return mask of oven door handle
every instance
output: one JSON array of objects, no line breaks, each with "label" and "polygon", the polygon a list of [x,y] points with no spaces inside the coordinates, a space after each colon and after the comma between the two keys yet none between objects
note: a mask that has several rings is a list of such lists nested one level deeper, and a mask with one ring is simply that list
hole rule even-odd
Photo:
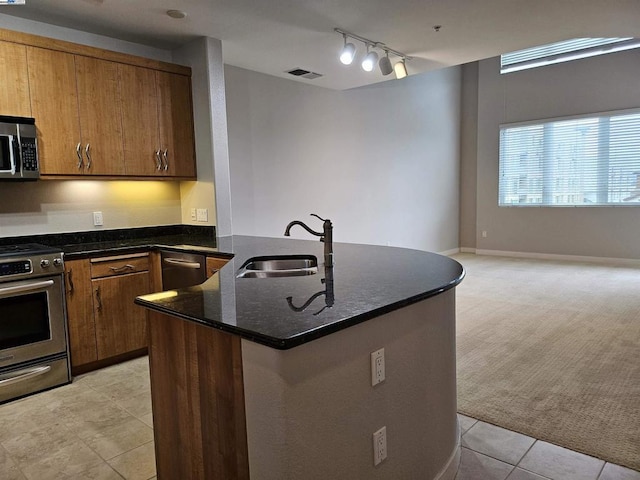
[{"label": "oven door handle", "polygon": [[45,374],[51,370],[51,366],[47,365],[38,367],[21,370],[6,375],[8,378],[0,380],[0,387],[11,385],[19,382],[24,381],[37,376]]},{"label": "oven door handle", "polygon": [[52,280],[48,280],[44,281],[34,282],[12,286],[4,287],[0,288],[0,297],[6,296],[19,293],[23,293],[35,290],[38,290],[52,286],[55,282]]}]

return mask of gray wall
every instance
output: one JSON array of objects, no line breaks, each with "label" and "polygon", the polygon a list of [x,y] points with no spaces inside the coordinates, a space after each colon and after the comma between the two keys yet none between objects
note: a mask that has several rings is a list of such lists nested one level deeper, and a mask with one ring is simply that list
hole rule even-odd
[{"label": "gray wall", "polygon": [[[632,50],[504,75],[499,75],[499,58],[480,61],[478,75],[478,103],[464,106],[464,119],[477,107],[477,184],[475,238],[477,250],[488,250],[599,257],[628,258],[640,258],[640,208],[631,206],[615,207],[498,207],[499,124],[504,123],[613,110],[640,107],[640,51]],[[469,166],[473,161],[473,148],[463,149],[462,164]],[[462,144],[473,145],[472,132],[465,131]],[[465,231],[474,228],[472,215],[465,215]],[[487,231],[487,238],[482,238],[481,231]]]},{"label": "gray wall", "polygon": [[[320,228],[320,221],[309,217],[310,212],[333,219],[335,241],[401,246],[443,252],[458,247],[459,194],[460,68],[450,68],[366,87],[339,92],[261,74],[225,65],[234,233],[280,237],[289,221],[296,219],[308,221],[312,228]],[[293,229],[292,235],[310,238],[302,229]]]}]

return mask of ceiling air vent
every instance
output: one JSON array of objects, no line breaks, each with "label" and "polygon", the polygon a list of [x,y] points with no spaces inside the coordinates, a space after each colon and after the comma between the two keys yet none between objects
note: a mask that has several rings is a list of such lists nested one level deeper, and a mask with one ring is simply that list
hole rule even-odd
[{"label": "ceiling air vent", "polygon": [[311,72],[307,70],[299,68],[296,68],[285,72],[295,76],[300,77],[307,79],[315,79],[320,77],[324,75],[315,72]]}]

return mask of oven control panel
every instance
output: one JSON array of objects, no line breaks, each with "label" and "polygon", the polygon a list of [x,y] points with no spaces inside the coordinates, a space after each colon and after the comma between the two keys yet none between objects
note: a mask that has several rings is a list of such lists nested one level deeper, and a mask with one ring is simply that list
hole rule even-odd
[{"label": "oven control panel", "polygon": [[17,260],[15,261],[0,262],[0,277],[4,276],[24,274],[28,274],[32,272],[32,265],[31,260]]}]

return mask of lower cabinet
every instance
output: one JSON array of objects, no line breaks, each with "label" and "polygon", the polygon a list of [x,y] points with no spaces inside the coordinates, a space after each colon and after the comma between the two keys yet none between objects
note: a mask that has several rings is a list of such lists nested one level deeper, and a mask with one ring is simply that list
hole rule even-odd
[{"label": "lower cabinet", "polygon": [[148,314],[146,310],[134,304],[134,298],[152,292],[149,258],[148,253],[67,261],[65,267],[67,278],[67,309],[72,370],[89,370],[93,362],[98,367],[126,354],[142,351],[147,347],[147,332]]}]

